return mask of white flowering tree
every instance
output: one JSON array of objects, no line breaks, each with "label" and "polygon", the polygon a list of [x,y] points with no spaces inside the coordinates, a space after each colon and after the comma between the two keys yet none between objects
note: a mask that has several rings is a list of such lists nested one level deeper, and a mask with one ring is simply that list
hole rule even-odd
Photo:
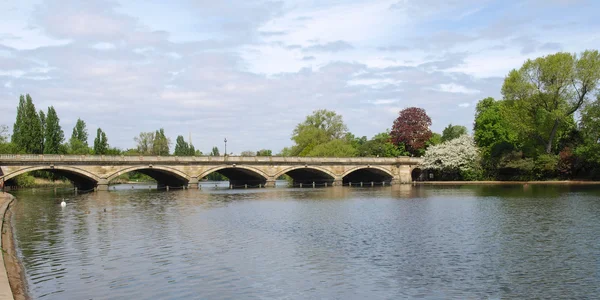
[{"label": "white flowering tree", "polygon": [[425,153],[421,167],[427,170],[433,171],[444,179],[459,180],[477,180],[480,176],[480,156],[479,151],[472,137],[466,134],[459,137],[428,148]]}]

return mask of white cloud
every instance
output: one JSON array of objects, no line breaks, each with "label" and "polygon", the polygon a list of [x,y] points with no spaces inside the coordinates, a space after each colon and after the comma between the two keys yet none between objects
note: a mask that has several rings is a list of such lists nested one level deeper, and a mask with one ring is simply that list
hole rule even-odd
[{"label": "white cloud", "polygon": [[472,94],[476,94],[480,93],[480,91],[475,89],[470,89],[464,86],[458,84],[452,83],[448,84],[439,84],[439,86],[436,90],[449,93],[453,93]]}]

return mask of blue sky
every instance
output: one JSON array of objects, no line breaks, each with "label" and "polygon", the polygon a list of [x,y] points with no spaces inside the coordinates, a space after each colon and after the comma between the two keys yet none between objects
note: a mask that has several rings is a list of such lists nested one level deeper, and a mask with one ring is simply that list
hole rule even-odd
[{"label": "blue sky", "polygon": [[489,1],[460,0],[322,1],[197,1],[187,0],[165,1],[71,1],[0,1],[0,124],[13,126],[19,94],[30,93],[38,110],[54,105],[68,139],[78,117],[87,122],[91,143],[97,126],[106,131],[111,145],[123,148],[134,147],[133,137],[143,131],[154,131],[162,126],[173,142],[177,135],[191,135],[196,148],[207,153],[213,145],[222,147],[224,137],[228,138],[228,151],[236,153],[246,150],[271,149],[275,152],[292,144],[290,137],[294,127],[314,110],[324,108],[339,112],[354,135],[370,137],[389,128],[400,110],[412,106],[423,107],[433,120],[432,130],[439,132],[450,123],[472,127],[474,107],[478,100],[490,96],[499,98],[503,78],[511,69],[520,67],[525,60],[560,51],[575,52],[600,48],[599,1],[573,0]]}]

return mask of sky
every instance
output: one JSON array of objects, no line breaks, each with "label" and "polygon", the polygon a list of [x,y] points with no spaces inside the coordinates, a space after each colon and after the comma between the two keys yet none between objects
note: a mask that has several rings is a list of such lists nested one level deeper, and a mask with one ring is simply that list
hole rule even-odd
[{"label": "sky", "polygon": [[316,109],[327,109],[340,113],[352,134],[370,137],[391,127],[400,110],[414,106],[424,108],[432,120],[432,130],[439,133],[450,123],[472,128],[474,107],[479,100],[488,97],[501,98],[500,90],[505,75],[528,59],[562,51],[574,53],[600,48],[600,1],[568,0],[495,1],[477,0],[415,0],[327,1],[307,0],[285,1],[221,0],[130,0],[124,1],[80,0],[0,0],[0,123],[12,127],[20,94],[30,93],[38,110],[54,105],[68,140],[78,117],[87,123],[91,145],[98,127],[105,131],[110,145],[124,149],[136,147],[133,138],[142,132],[163,128],[173,143],[178,135],[191,136],[194,146],[207,154],[214,145],[223,150],[223,139],[227,138],[227,152],[239,153],[246,150],[272,149],[274,153],[291,144],[293,128]]}]

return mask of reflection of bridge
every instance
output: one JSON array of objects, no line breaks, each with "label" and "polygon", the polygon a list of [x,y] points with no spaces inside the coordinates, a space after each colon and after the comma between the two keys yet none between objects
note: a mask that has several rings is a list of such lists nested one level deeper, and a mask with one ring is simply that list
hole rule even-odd
[{"label": "reflection of bridge", "polygon": [[403,157],[395,158],[367,158],[291,157],[243,157],[231,156],[227,157],[217,156],[186,157],[168,156],[97,156],[61,155],[14,155],[0,155],[0,182],[9,181],[17,175],[36,170],[47,170],[70,179],[79,189],[91,189],[96,187],[100,190],[107,190],[110,181],[123,174],[133,171],[141,172],[155,179],[159,186],[164,186],[197,188],[200,180],[213,172],[217,172],[229,178],[232,185],[273,186],[276,179],[283,175],[289,175],[296,183],[341,185],[348,182],[368,182],[407,183],[411,182],[411,172],[422,161],[418,158]]}]

